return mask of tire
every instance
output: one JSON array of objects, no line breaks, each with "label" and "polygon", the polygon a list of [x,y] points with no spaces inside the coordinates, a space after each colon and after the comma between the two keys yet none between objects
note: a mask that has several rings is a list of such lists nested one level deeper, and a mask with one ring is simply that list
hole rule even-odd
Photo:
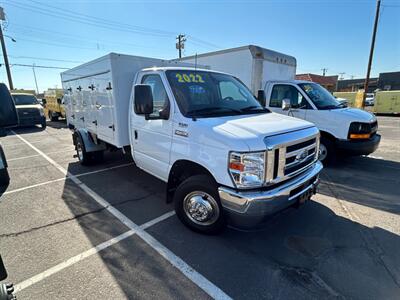
[{"label": "tire", "polygon": [[82,166],[83,165],[89,165],[92,161],[92,157],[91,153],[86,152],[85,146],[83,141],[80,135],[78,133],[77,135],[75,145],[78,158]]},{"label": "tire", "polygon": [[225,227],[226,223],[219,197],[217,190],[217,186],[214,180],[207,175],[195,175],[185,180],[179,185],[174,194],[174,201],[175,211],[179,219],[188,227],[192,230],[198,232],[205,234],[219,234]]},{"label": "tire", "polygon": [[335,162],[336,158],[335,148],[334,143],[333,141],[327,138],[323,137],[321,137],[320,142],[320,148],[319,159],[323,164],[325,166],[331,165]]},{"label": "tire", "polygon": [[43,130],[46,129],[47,125],[45,117],[41,124],[41,126]]},{"label": "tire", "polygon": [[54,114],[53,112],[49,110],[48,113],[49,120],[53,122],[58,121],[59,118],[58,115],[54,115]]}]

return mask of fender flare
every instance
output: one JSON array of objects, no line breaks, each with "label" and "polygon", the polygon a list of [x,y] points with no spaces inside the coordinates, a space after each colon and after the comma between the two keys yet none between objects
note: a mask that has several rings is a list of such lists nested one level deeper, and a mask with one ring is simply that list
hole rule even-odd
[{"label": "fender flare", "polygon": [[73,133],[73,142],[76,147],[76,140],[78,136],[82,139],[86,152],[90,152],[103,151],[107,148],[105,143],[101,141],[100,142],[96,144],[93,139],[89,132],[85,129],[81,128],[79,129],[75,129]]}]

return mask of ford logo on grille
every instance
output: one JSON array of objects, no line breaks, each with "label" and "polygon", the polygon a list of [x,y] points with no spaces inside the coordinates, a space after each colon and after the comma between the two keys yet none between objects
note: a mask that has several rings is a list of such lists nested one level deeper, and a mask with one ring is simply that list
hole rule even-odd
[{"label": "ford logo on grille", "polygon": [[296,155],[295,161],[300,162],[304,161],[306,158],[308,154],[308,151],[307,150],[303,150],[303,151]]}]

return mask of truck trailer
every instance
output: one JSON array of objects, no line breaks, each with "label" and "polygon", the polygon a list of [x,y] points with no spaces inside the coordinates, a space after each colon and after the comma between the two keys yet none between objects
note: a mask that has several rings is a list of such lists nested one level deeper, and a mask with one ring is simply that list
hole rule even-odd
[{"label": "truck trailer", "polygon": [[189,67],[180,62],[111,53],[101,58],[66,71],[61,74],[65,97],[67,117],[71,129],[78,158],[82,164],[94,163],[101,158],[103,152],[109,149],[129,149],[136,166],[158,178],[166,183],[166,202],[173,202],[176,214],[183,223],[193,230],[204,233],[217,233],[228,223],[240,227],[251,227],[259,225],[272,214],[308,200],[316,191],[322,166],[318,160],[319,132],[314,125],[306,121],[273,113],[261,105],[265,99],[257,99],[241,81],[226,73],[196,67]]}]

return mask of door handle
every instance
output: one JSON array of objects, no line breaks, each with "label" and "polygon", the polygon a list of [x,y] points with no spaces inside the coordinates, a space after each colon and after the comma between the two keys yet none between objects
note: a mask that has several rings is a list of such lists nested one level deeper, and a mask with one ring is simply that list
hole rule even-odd
[{"label": "door handle", "polygon": [[96,103],[96,107],[97,109],[101,109],[102,105],[98,103]]},{"label": "door handle", "polygon": [[134,130],[134,138],[137,139],[138,139],[138,134],[137,130]]}]

